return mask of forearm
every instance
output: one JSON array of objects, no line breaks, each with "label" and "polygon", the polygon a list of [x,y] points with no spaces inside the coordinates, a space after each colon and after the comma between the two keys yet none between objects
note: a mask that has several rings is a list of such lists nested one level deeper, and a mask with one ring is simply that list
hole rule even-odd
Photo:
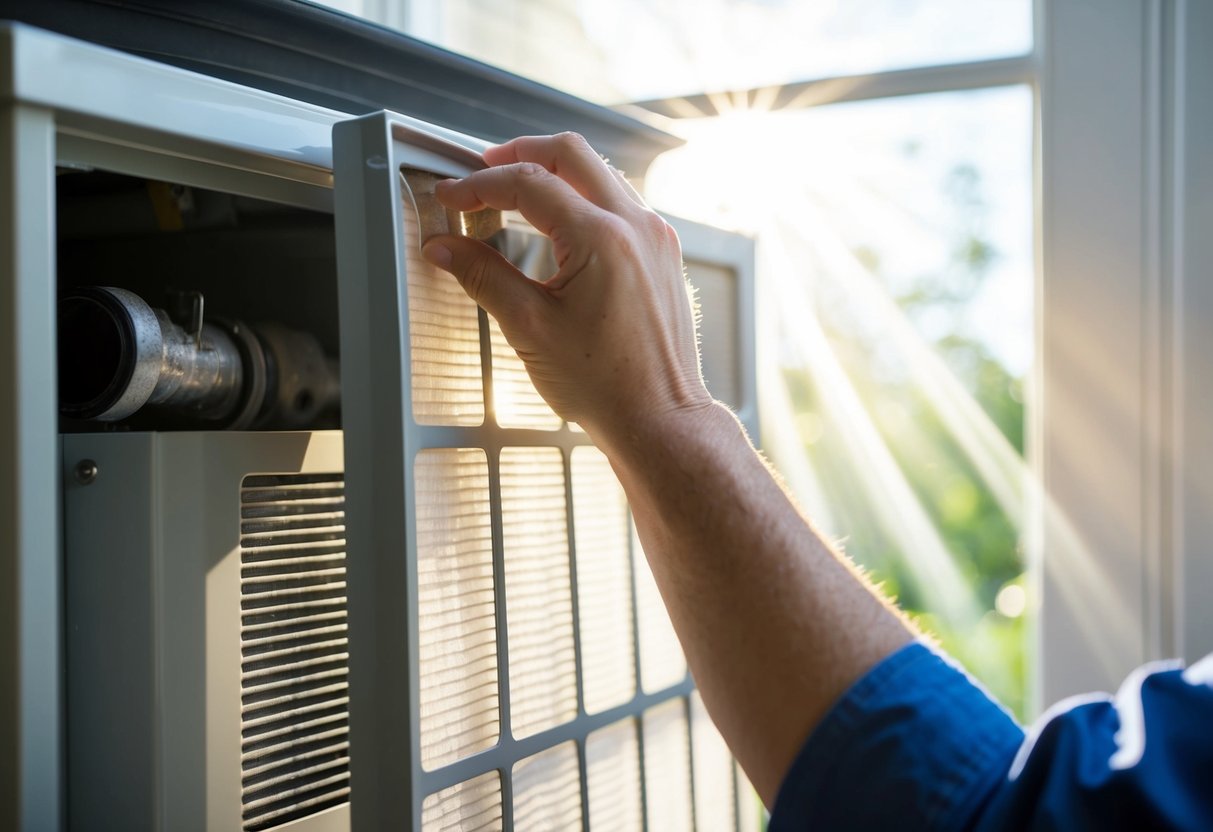
[{"label": "forearm", "polygon": [[599,431],[595,438],[604,447],[628,495],[645,552],[709,712],[765,802],[770,805],[791,760],[832,703],[860,676],[913,637],[907,625],[809,525],[757,455],[735,417],[718,404],[656,420],[650,428],[624,427]]}]

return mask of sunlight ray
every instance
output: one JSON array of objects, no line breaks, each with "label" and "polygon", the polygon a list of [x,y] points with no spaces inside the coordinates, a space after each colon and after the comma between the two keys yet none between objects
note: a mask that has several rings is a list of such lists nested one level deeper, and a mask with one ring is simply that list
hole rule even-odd
[{"label": "sunlight ray", "polygon": [[820,393],[820,403],[838,429],[840,437],[877,514],[891,539],[897,541],[907,554],[907,560],[921,592],[940,613],[957,626],[969,626],[980,616],[973,594],[881,436],[820,327],[807,297],[806,282],[797,278],[792,259],[783,258],[784,267],[766,270],[767,278],[776,282],[784,334],[796,333],[792,347]]},{"label": "sunlight ray", "polygon": [[759,88],[754,92],[754,99],[749,108],[756,112],[768,112],[772,110],[780,94],[783,89],[783,85],[772,85]]},{"label": "sunlight ray", "polygon": [[676,118],[689,119],[697,119],[711,117],[711,113],[705,111],[686,98],[679,97],[670,99],[665,102],[673,111]]},{"label": "sunlight ray", "polygon": [[706,96],[713,106],[717,114],[722,116],[733,113],[736,109],[734,105],[732,96],[726,92],[717,92],[715,93],[707,93]]},{"label": "sunlight ray", "polygon": [[[827,265],[821,277],[843,282],[902,353],[916,383],[1010,520],[1021,536],[1026,532],[1030,519],[1029,506],[1036,505],[1046,548],[1045,568],[1053,575],[1061,596],[1054,600],[1067,608],[1054,613],[1082,628],[1092,644],[1098,644],[1096,660],[1112,675],[1119,672],[1116,646],[1135,638],[1130,616],[1124,615],[1108,633],[1106,609],[1132,609],[1131,589],[1117,586],[1073,528],[1063,512],[1044,491],[1039,478],[938,356],[920,337],[901,310],[871,273],[837,240],[827,236],[816,240],[819,254],[824,253]],[[807,243],[799,234],[794,239],[801,244]]]},{"label": "sunlight ray", "polygon": [[840,100],[869,82],[870,78],[866,76],[855,76],[826,80],[810,84],[780,108],[792,111],[801,109],[829,104]]},{"label": "sunlight ray", "polygon": [[763,445],[770,457],[783,461],[779,473],[808,516],[817,527],[836,535],[839,527],[822,484],[809,457],[803,450],[803,440],[794,422],[794,409],[778,367],[770,363],[760,365],[761,378],[759,382],[764,401],[769,403],[762,411],[762,425]]},{"label": "sunlight ray", "polygon": [[1029,473],[1026,463],[933,349],[925,343],[887,292],[854,255],[837,241],[827,237],[816,241],[828,264],[826,279],[842,281],[900,351],[915,381],[965,453],[1014,525],[1022,531],[1025,514],[1024,489]]}]

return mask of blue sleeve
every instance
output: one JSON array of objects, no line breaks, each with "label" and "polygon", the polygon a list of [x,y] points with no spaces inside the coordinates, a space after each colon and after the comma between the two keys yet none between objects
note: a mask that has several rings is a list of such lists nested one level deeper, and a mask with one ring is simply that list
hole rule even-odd
[{"label": "blue sleeve", "polygon": [[1013,829],[1057,830],[1110,829],[1137,830],[1154,829],[1213,830],[1213,655],[1183,671],[1177,662],[1156,663],[1138,668],[1126,680],[1115,697],[1093,695],[1064,700],[1045,714],[1022,746],[976,829],[985,832]]},{"label": "blue sleeve", "polygon": [[774,804],[769,831],[816,830],[965,829],[1007,771],[1024,735],[1012,718],[959,669],[923,645],[914,643],[891,655],[862,678],[836,703],[805,744],[786,776]]},{"label": "blue sleeve", "polygon": [[1145,666],[1131,675],[1115,698],[1099,695],[1070,699],[1049,710],[1026,739],[1014,721],[960,670],[919,643],[895,653],[862,678],[830,711],[793,762],[775,803],[770,832],[813,829],[921,829],[958,830],[1213,829],[1213,656],[1182,672],[1176,664]]}]

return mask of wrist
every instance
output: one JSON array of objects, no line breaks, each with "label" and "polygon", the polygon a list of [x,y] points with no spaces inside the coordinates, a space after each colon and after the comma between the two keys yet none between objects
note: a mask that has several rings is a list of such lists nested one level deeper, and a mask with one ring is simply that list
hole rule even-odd
[{"label": "wrist", "polygon": [[749,445],[743,426],[727,406],[705,395],[704,399],[661,411],[647,413],[640,417],[613,419],[586,428],[591,437],[618,469],[629,470],[637,466],[648,467],[666,459],[675,459],[688,464],[702,452],[719,453],[732,441]]}]

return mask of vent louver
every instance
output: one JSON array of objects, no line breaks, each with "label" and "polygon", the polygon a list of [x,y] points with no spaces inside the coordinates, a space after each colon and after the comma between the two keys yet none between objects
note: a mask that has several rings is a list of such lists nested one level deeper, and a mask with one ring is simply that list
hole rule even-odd
[{"label": "vent louver", "polygon": [[348,663],[344,490],[342,474],[247,475],[241,486],[241,645],[242,795],[243,829],[253,832],[270,829],[348,802],[350,791],[348,719]]}]

